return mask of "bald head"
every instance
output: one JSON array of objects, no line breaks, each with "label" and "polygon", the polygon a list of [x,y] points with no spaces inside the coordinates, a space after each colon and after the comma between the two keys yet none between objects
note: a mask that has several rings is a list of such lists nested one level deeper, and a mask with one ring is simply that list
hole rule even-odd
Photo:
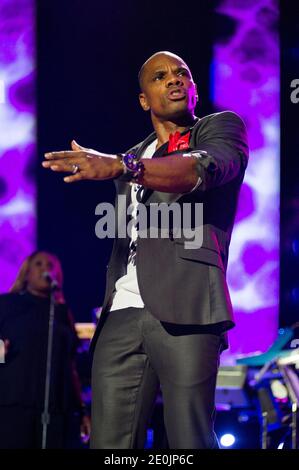
[{"label": "bald head", "polygon": [[165,120],[186,121],[192,121],[196,104],[198,98],[196,85],[193,80],[191,73],[187,65],[179,56],[167,51],[163,51],[153,54],[143,65],[139,73],[139,77],[141,92],[139,95],[139,102],[144,111],[150,111],[152,121],[155,126],[158,122],[164,122]]},{"label": "bald head", "polygon": [[154,54],[148,59],[146,61],[142,66],[138,74],[138,77],[139,85],[142,92],[144,88],[144,76],[149,64],[154,60],[158,58],[159,58],[159,56],[163,57],[164,56],[171,57],[183,63],[187,68],[190,71],[186,63],[177,55],[168,51],[160,51]]}]

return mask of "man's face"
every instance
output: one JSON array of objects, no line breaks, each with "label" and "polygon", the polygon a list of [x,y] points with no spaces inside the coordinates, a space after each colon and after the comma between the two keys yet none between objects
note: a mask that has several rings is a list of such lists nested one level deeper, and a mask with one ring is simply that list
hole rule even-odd
[{"label": "man's face", "polygon": [[145,64],[142,75],[142,92],[139,96],[141,106],[145,111],[151,110],[152,116],[163,121],[185,116],[189,114],[193,115],[197,100],[197,91],[190,71],[186,64],[178,57],[161,53],[153,57]]}]

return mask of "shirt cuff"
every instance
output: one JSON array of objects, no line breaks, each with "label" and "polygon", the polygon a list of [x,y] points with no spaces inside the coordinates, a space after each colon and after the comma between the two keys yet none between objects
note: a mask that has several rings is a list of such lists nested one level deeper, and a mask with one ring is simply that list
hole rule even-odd
[{"label": "shirt cuff", "polygon": [[197,181],[195,185],[189,192],[190,193],[192,193],[194,191],[200,186],[202,182],[202,178],[199,176]]}]

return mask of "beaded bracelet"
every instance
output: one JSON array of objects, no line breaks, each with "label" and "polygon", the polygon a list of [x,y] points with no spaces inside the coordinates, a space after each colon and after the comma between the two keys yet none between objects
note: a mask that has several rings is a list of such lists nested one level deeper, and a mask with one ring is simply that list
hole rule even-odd
[{"label": "beaded bracelet", "polygon": [[137,155],[132,153],[126,154],[122,154],[118,153],[117,156],[120,158],[123,165],[124,171],[123,175],[125,176],[125,180],[127,181],[131,181],[138,182],[138,181],[142,176],[144,172],[144,165],[142,161],[138,160],[138,159]]}]

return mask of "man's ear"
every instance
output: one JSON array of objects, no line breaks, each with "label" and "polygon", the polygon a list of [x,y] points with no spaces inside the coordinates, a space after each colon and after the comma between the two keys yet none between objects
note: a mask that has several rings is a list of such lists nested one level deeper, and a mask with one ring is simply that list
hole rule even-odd
[{"label": "man's ear", "polygon": [[148,103],[147,99],[144,93],[140,93],[139,96],[139,100],[140,104],[144,111],[149,111],[150,107]]}]

